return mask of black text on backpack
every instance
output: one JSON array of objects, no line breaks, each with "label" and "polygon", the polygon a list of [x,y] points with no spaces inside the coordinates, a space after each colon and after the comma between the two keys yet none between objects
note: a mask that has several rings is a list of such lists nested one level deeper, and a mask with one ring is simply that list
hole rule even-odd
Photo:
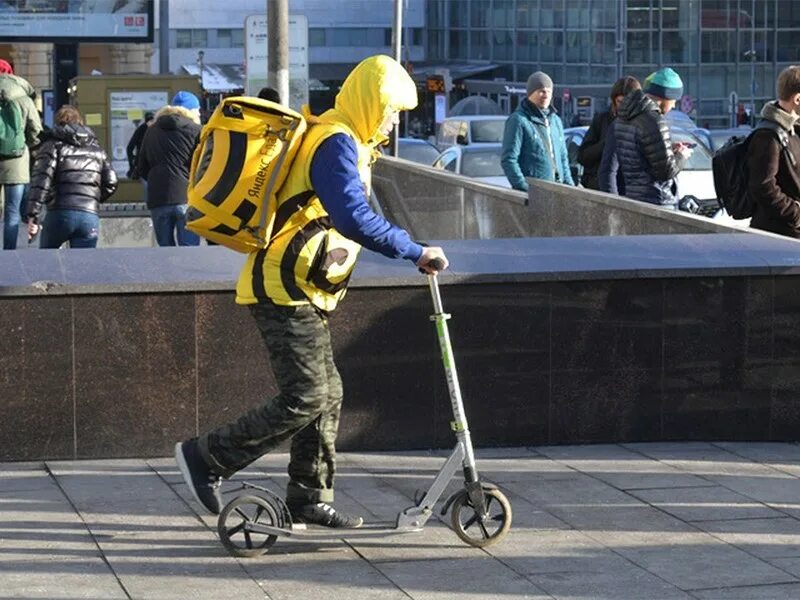
[{"label": "black text on backpack", "polygon": [[24,154],[25,146],[25,120],[23,116],[21,108],[18,103],[14,100],[7,98],[4,92],[0,90],[0,158],[6,159],[19,157]]},{"label": "black text on backpack", "polygon": [[193,154],[187,191],[187,229],[211,241],[245,253],[266,247],[270,235],[269,206],[286,178],[306,128],[306,120],[298,113],[277,103],[250,97],[228,97],[220,103],[202,130],[199,144]]},{"label": "black text on backpack", "polygon": [[772,121],[763,120],[757,126],[755,130],[746,136],[734,136],[716,152],[712,160],[712,167],[714,183],[717,196],[724,206],[729,215],[735,219],[744,219],[752,217],[756,203],[748,191],[748,175],[747,158],[750,139],[757,129],[767,129],[774,131],[780,143],[790,162],[794,164],[795,160],[788,147],[788,136],[785,130]]}]

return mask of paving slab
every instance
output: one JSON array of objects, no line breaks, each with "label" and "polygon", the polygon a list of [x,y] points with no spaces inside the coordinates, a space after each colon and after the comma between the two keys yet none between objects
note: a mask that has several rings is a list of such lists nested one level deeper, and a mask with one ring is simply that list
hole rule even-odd
[{"label": "paving slab", "polygon": [[698,527],[731,545],[741,548],[751,554],[765,559],[784,558],[795,558],[800,559],[800,521],[790,517],[781,518],[713,521],[708,521],[697,523]]},{"label": "paving slab", "polygon": [[709,590],[695,591],[694,596],[700,600],[786,600],[800,598],[800,583],[787,583],[785,584],[779,584],[759,586],[746,586],[731,588],[720,588]]},{"label": "paving slab", "polygon": [[455,596],[462,599],[487,600],[505,600],[509,597],[530,600],[551,600],[552,596],[547,594],[529,579],[516,573],[501,563],[485,555],[475,555],[469,558],[428,561],[414,561],[382,563],[378,567],[384,574],[411,597],[417,600],[449,600]]},{"label": "paving slab", "polygon": [[628,492],[633,496],[686,522],[745,519],[780,518],[786,516],[782,512],[721,486],[711,485],[703,487],[673,488],[634,490]]}]

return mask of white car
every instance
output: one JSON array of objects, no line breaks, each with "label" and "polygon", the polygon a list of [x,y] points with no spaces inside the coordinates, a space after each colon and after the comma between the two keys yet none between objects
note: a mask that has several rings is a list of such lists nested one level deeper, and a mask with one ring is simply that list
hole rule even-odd
[{"label": "white car", "polygon": [[482,143],[463,146],[459,145],[453,146],[443,151],[432,164],[434,168],[441,169],[476,179],[482,182],[510,189],[510,184],[503,171],[501,164],[502,144],[498,143]]},{"label": "white car", "polygon": [[508,117],[504,115],[465,115],[454,117],[448,117],[438,126],[436,138],[436,145],[442,151],[447,148],[454,145],[493,144],[502,142],[506,123]]},{"label": "white car", "polygon": [[[713,179],[712,162],[712,155],[703,142],[695,135],[688,131],[671,125],[670,130],[670,137],[673,142],[685,142],[692,145],[693,152],[677,176],[678,192],[680,197],[690,195],[702,201],[700,214],[720,220],[734,221],[719,206]],[[582,142],[588,127],[565,128],[565,138],[573,177],[579,182],[583,167],[577,162],[577,150]],[[745,221],[737,221],[738,225]]]}]

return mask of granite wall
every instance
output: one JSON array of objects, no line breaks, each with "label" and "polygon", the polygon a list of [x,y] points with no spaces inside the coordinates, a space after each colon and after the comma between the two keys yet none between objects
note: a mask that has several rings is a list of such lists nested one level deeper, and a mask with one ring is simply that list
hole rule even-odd
[{"label": "granite wall", "polygon": [[[476,446],[672,440],[797,440],[800,427],[800,298],[797,276],[776,274],[726,276],[568,279],[492,281],[475,277],[443,278],[443,295],[467,410]],[[0,460],[18,460],[169,455],[175,441],[232,419],[276,392],[267,355],[246,308],[234,306],[231,291],[199,291],[0,296]],[[366,281],[353,288],[331,319],[335,348],[347,393],[338,447],[349,450],[379,450],[448,447],[452,442],[448,399],[430,315],[430,295],[422,277],[412,286]]]}]

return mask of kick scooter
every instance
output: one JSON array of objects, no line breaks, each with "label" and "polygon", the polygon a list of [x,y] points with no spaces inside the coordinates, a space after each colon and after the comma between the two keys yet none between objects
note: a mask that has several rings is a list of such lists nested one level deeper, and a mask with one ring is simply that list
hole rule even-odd
[{"label": "kick scooter", "polygon": [[[279,537],[310,540],[351,538],[412,532],[422,530],[434,511],[434,507],[460,466],[463,472],[464,487],[450,496],[444,503],[440,512],[443,517],[449,509],[452,528],[461,540],[470,546],[485,547],[497,543],[505,537],[511,527],[512,509],[508,499],[495,485],[480,481],[465,413],[446,321],[451,317],[443,311],[437,276],[435,273],[427,275],[435,313],[429,318],[435,323],[453,412],[452,428],[457,439],[455,447],[435,477],[426,493],[413,505],[399,512],[395,524],[375,524],[356,529],[309,529],[303,524],[293,524],[290,512],[282,498],[264,487],[246,482],[239,488],[247,491],[236,496],[224,506],[218,518],[218,532],[223,545],[232,555],[240,557],[253,557],[265,553]],[[442,265],[435,262],[431,265],[440,270]]]}]

